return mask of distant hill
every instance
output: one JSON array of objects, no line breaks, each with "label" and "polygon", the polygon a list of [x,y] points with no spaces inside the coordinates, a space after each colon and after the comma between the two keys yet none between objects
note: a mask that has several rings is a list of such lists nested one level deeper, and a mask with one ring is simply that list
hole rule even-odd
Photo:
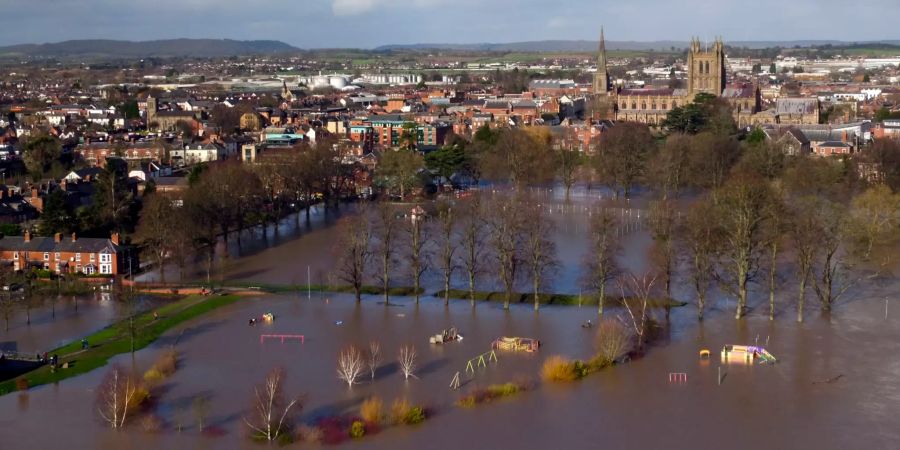
[{"label": "distant hill", "polygon": [[[426,43],[402,45],[388,45],[377,47],[375,51],[402,50],[423,50],[427,49],[502,52],[592,52],[598,48],[598,41],[574,40],[546,40],[524,42],[502,43],[453,44],[439,43]],[[797,46],[804,47],[829,45],[838,46],[857,44],[857,42],[852,42],[829,40],[798,40],[794,41],[726,41],[726,45],[736,47],[745,47],[754,49],[780,47],[788,48]],[[672,48],[683,49],[689,46],[689,41],[649,41],[645,42],[631,41],[611,41],[607,40],[606,45],[608,50],[668,50]],[[883,40],[881,41],[866,41],[865,43],[900,45],[900,40]]]},{"label": "distant hill", "polygon": [[25,44],[0,47],[0,57],[9,57],[13,56],[62,58],[67,57],[115,57],[130,58],[153,57],[220,57],[238,55],[268,54],[298,51],[298,49],[280,41],[264,40],[243,41],[224,39],[170,39],[168,40],[139,41],[105,40],[73,40],[55,43],[35,44]]}]

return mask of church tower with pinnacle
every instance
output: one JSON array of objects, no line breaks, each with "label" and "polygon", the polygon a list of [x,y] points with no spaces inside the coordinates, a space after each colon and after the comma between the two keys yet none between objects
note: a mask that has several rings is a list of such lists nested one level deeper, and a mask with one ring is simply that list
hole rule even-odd
[{"label": "church tower with pinnacle", "polygon": [[597,70],[594,76],[593,83],[593,94],[606,94],[610,92],[611,88],[609,76],[607,69],[607,63],[605,41],[603,29],[601,26],[599,46],[597,60]]}]

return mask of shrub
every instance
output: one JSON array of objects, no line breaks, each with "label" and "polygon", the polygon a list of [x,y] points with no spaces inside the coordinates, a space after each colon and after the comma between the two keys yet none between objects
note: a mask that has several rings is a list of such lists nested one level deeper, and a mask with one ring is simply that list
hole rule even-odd
[{"label": "shrub", "polygon": [[406,425],[413,425],[418,424],[422,422],[426,419],[426,415],[424,409],[418,406],[415,406],[410,409],[405,416],[402,423]]},{"label": "shrub", "polygon": [[633,347],[633,339],[629,330],[622,324],[616,320],[608,319],[604,319],[598,325],[595,341],[597,352],[591,365],[596,365],[598,369],[604,367],[613,363],[629,353]]},{"label": "shrub", "polygon": [[365,434],[365,424],[361,421],[357,420],[352,423],[349,431],[350,437],[355,439],[362,438]]},{"label": "shrub", "polygon": [[366,423],[373,424],[379,424],[384,420],[383,407],[383,403],[381,399],[377,397],[371,397],[363,402],[360,408],[360,416]]},{"label": "shrub", "polygon": [[142,416],[139,422],[139,425],[142,431],[149,433],[156,433],[160,432],[163,428],[163,423],[162,419],[158,416],[154,414],[148,414],[143,416]]},{"label": "shrub", "polygon": [[391,419],[392,423],[397,424],[402,424],[412,407],[409,402],[405,399],[395,399],[392,404],[391,411]]},{"label": "shrub", "polygon": [[583,375],[579,367],[580,362],[573,362],[559,355],[553,355],[546,359],[542,366],[541,373],[541,377],[544,381],[551,382],[569,382],[577,380]]},{"label": "shrub", "polygon": [[513,395],[528,389],[529,385],[524,382],[507,382],[509,383],[491,385],[484,389],[478,389],[474,390],[457,401],[457,405],[461,407],[473,407],[479,404],[489,402],[495,399]]},{"label": "shrub", "polygon": [[136,411],[143,407],[144,405],[150,397],[149,391],[146,386],[142,385],[137,387],[130,405],[129,406],[129,413]]},{"label": "shrub", "polygon": [[145,382],[152,386],[156,385],[161,382],[164,378],[163,374],[162,374],[155,366],[145,372],[143,376]]},{"label": "shrub", "polygon": [[154,368],[160,372],[164,377],[168,377],[175,373],[177,366],[177,352],[171,348],[164,351],[157,360],[154,365]]},{"label": "shrub", "polygon": [[304,442],[311,443],[320,443],[323,438],[323,432],[321,428],[315,426],[305,425],[301,425],[297,430],[297,440]]},{"label": "shrub", "polygon": [[23,378],[17,378],[15,382],[16,389],[20,391],[25,391],[29,389],[29,384],[27,379]]}]

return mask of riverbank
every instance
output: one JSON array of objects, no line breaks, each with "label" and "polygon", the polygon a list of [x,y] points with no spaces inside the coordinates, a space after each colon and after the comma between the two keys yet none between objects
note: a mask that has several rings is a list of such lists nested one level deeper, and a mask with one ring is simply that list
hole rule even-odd
[{"label": "riverbank", "polygon": [[[82,351],[80,342],[73,342],[65,346],[48,351],[48,356],[59,355],[58,369],[54,369],[47,365],[14,379],[0,383],[0,395],[8,394],[17,390],[17,381],[24,379],[29,388],[57,382],[89,372],[105,365],[110,358],[131,351],[131,340],[127,318],[86,337],[90,348]],[[149,345],[170,329],[182,323],[205,314],[213,310],[233,303],[242,297],[235,295],[221,295],[211,297],[191,296],[178,300],[156,309],[139,314],[134,319],[134,327],[137,331],[134,338],[134,351],[139,350]]]}]

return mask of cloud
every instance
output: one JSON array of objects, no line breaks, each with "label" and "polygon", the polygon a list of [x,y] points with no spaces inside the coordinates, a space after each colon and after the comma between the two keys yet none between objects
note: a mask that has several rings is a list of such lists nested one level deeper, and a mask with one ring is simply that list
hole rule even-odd
[{"label": "cloud", "polygon": [[378,8],[395,8],[403,6],[411,6],[417,8],[437,7],[442,0],[331,0],[332,4],[332,11],[335,16],[346,16],[361,15],[372,11]]}]

